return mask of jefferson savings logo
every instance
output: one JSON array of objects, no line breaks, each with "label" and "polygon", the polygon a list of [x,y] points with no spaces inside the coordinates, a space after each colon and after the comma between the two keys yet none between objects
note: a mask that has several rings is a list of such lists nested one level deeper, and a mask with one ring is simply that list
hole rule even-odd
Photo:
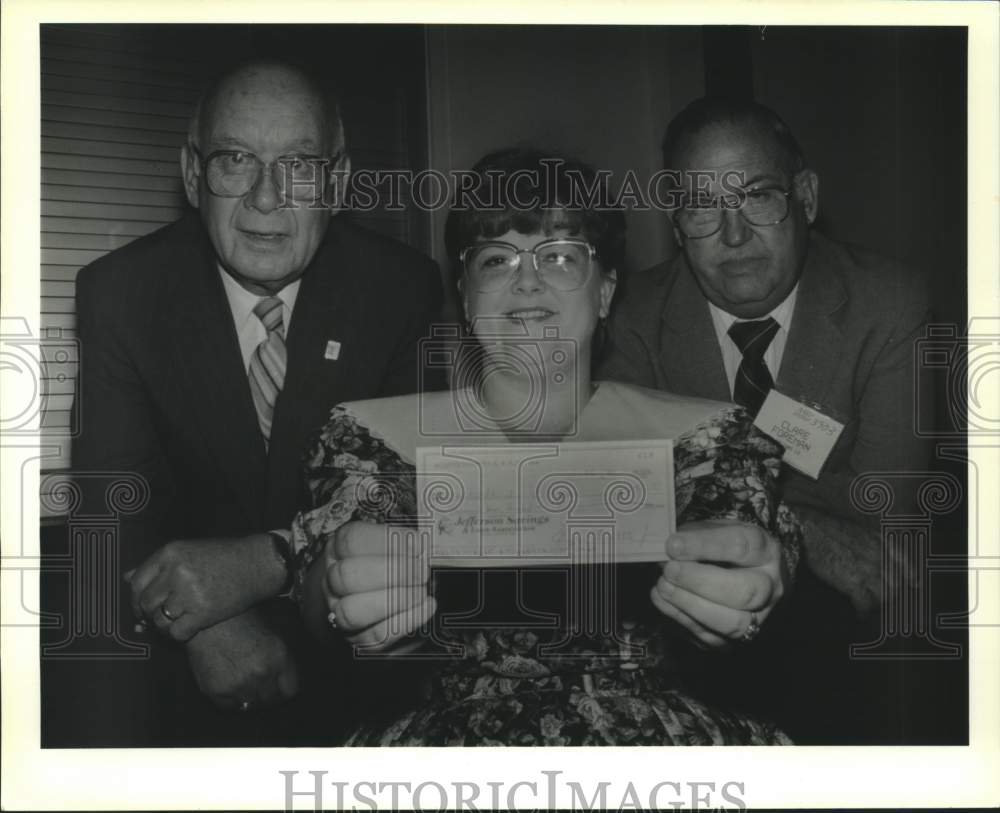
[{"label": "jefferson savings logo", "polygon": [[546,525],[550,523],[550,517],[544,515],[538,516],[512,517],[508,516],[500,517],[482,517],[472,514],[456,517],[441,517],[438,521],[437,528],[438,534],[468,533],[480,530],[500,534],[511,534],[525,530],[533,530]]}]

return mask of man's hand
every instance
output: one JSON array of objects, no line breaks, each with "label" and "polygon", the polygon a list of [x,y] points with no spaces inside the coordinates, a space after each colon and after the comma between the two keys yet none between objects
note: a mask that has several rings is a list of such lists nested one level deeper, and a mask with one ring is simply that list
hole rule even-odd
[{"label": "man's hand", "polygon": [[663,565],[661,576],[650,592],[653,603],[665,615],[678,622],[704,645],[719,648],[741,639],[748,633],[752,636],[784,594],[790,579],[779,543],[767,532],[758,526],[732,521],[703,521],[682,526],[667,542],[667,550],[672,559]]},{"label": "man's hand", "polygon": [[871,617],[887,596],[919,589],[919,573],[915,572],[915,562],[901,558],[896,547],[889,547],[887,551],[892,559],[888,568],[883,560],[884,554],[880,529],[877,524],[853,520],[803,505],[795,505],[794,510],[803,528],[803,551],[805,563],[818,578],[849,598],[859,618]]},{"label": "man's hand", "polygon": [[282,638],[264,622],[256,609],[201,631],[185,645],[192,671],[200,690],[220,707],[235,709],[277,704],[293,697],[298,691],[297,667]]},{"label": "man's hand", "polygon": [[268,534],[257,534],[243,538],[173,541],[160,548],[133,571],[124,574],[131,587],[131,603],[136,616],[146,618],[162,632],[179,641],[186,641],[199,632],[240,614],[257,604],[277,594],[287,575]]},{"label": "man's hand", "polygon": [[327,543],[323,558],[315,565],[324,567],[323,594],[335,625],[352,644],[383,651],[415,631],[432,616],[436,609],[435,599],[428,594],[429,560],[423,551],[417,549],[415,532],[408,534],[407,529],[398,529],[406,540],[400,549],[389,549],[389,527],[365,522],[351,522],[338,529],[333,539]]}]

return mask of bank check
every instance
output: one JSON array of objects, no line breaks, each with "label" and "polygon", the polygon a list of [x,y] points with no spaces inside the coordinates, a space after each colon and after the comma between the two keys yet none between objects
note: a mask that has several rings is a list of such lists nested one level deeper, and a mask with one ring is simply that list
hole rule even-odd
[{"label": "bank check", "polygon": [[546,565],[664,561],[666,539],[675,528],[674,478],[671,440],[649,440],[482,446],[433,446],[417,448],[417,493],[422,526],[430,532],[431,564],[438,567],[522,567]]}]

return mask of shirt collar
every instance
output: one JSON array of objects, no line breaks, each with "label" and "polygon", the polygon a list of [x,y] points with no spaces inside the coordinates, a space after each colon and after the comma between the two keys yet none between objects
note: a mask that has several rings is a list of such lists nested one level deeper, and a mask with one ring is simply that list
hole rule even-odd
[{"label": "shirt collar", "polygon": [[[764,319],[770,316],[778,322],[780,328],[787,333],[791,326],[791,321],[797,296],[798,281],[786,298],[769,313],[756,319]],[[739,318],[719,308],[714,303],[708,302],[713,321],[720,328],[722,333],[726,333],[733,323],[740,321],[753,321]]]},{"label": "shirt collar", "polygon": [[[235,325],[239,328],[247,322],[253,314],[253,310],[260,301],[266,297],[255,294],[245,289],[228,273],[219,264],[218,269],[221,276],[229,305],[233,315]],[[275,295],[280,299],[287,310],[286,316],[291,313],[294,306],[301,280],[301,278],[290,283],[284,287]]]}]

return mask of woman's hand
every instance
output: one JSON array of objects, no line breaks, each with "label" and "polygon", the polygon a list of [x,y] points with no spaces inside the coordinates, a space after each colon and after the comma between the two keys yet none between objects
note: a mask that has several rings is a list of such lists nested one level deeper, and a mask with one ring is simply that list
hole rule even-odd
[{"label": "woman's hand", "polygon": [[161,632],[178,641],[187,641],[199,632],[240,614],[278,593],[286,577],[285,568],[274,553],[270,537],[267,533],[240,538],[177,540],[163,545],[137,568],[124,574],[131,589],[131,604],[136,615],[155,625]]},{"label": "woman's hand", "polygon": [[428,552],[421,549],[416,530],[356,521],[341,526],[325,548],[323,561],[325,572],[322,584],[331,625],[343,633],[348,641],[371,650],[385,650],[412,633],[431,618],[436,609],[435,599],[428,594],[430,570]]},{"label": "woman's hand", "polygon": [[790,575],[783,558],[781,546],[771,534],[757,526],[729,520],[710,520],[683,525],[666,543],[671,560],[663,564],[661,576],[651,591],[652,602],[661,612],[683,626],[702,644],[716,648],[752,639],[789,586]]}]

